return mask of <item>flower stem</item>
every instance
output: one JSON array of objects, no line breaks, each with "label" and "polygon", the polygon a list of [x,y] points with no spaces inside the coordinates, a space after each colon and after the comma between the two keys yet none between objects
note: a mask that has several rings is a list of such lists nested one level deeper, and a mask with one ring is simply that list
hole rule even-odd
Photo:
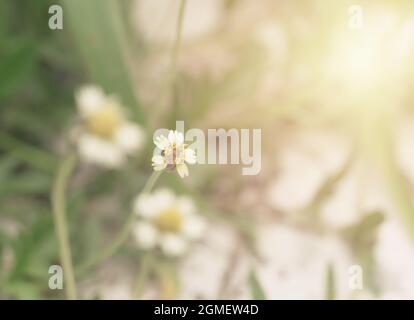
[{"label": "flower stem", "polygon": [[149,276],[150,276],[151,266],[153,262],[153,259],[151,255],[147,253],[142,256],[140,263],[140,268],[139,268],[137,277],[135,285],[133,292],[133,299],[140,299],[142,295],[144,288]]},{"label": "flower stem", "polygon": [[73,300],[77,298],[76,291],[76,285],[72,262],[69,238],[67,229],[66,208],[66,192],[68,181],[75,166],[77,161],[76,156],[72,154],[63,161],[59,169],[53,186],[51,195],[52,209],[54,216],[54,220],[59,246],[60,260],[63,268],[66,292],[67,299]]},{"label": "flower stem", "polygon": [[[135,215],[134,212],[131,212],[127,219],[126,223],[114,241],[106,248],[91,259],[79,267],[76,271],[77,275],[81,275],[96,264],[107,259],[117,252],[118,250],[124,243],[127,240],[135,219]],[[150,192],[161,174],[161,171],[154,171],[147,181],[141,193],[141,194]]]},{"label": "flower stem", "polygon": [[171,69],[171,83],[174,84],[175,82],[177,67],[177,63],[179,50],[181,43],[182,32],[183,26],[184,14],[186,2],[186,0],[181,0],[180,3],[178,16],[177,20],[177,24],[174,44],[172,52]]},{"label": "flower stem", "polygon": [[174,122],[178,115],[178,105],[176,100],[177,94],[177,69],[178,57],[181,44],[184,16],[185,8],[186,4],[186,0],[181,0],[180,2],[176,28],[175,33],[175,37],[173,46],[171,54],[171,63],[169,79],[169,86],[171,91],[172,99],[172,110],[171,114],[172,120]]},{"label": "flower stem", "polygon": [[141,193],[143,194],[146,193],[150,193],[155,184],[162,172],[163,171],[154,171],[150,177],[148,179],[144,187],[143,188]]},{"label": "flower stem", "polygon": [[175,267],[174,265],[166,262],[161,262],[157,264],[156,270],[158,273],[158,277],[160,284],[160,300],[171,300],[177,298],[178,286]]}]

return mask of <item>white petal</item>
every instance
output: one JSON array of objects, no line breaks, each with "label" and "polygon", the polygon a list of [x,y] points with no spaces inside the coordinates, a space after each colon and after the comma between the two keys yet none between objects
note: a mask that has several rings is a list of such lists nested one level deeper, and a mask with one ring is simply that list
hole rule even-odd
[{"label": "white petal", "polygon": [[139,216],[140,216],[144,218],[150,219],[155,216],[158,212],[157,213],[157,208],[154,204],[154,200],[152,195],[148,194],[142,194],[135,198],[133,208],[134,212]]},{"label": "white petal", "polygon": [[159,135],[161,136],[157,136],[154,140],[154,144],[161,150],[163,150],[167,149],[170,145],[169,139],[164,136],[165,135]]},{"label": "white petal", "polygon": [[132,234],[135,240],[140,247],[144,249],[150,249],[154,248],[157,243],[158,238],[159,234],[157,230],[154,226],[149,223],[141,221],[136,223],[132,231]]},{"label": "white petal", "polygon": [[171,130],[170,130],[168,134],[168,139],[171,145],[174,144],[175,144],[176,140],[176,138],[175,131]]},{"label": "white petal", "polygon": [[80,88],[77,92],[75,96],[76,101],[78,109],[82,117],[86,117],[92,113],[96,112],[103,104],[105,100],[105,96],[103,90],[97,86],[93,85],[89,85]]},{"label": "white petal", "polygon": [[152,165],[155,171],[160,171],[166,168],[167,164],[165,157],[159,155],[155,155],[154,157],[153,155],[152,162],[153,162]]},{"label": "white petal", "polygon": [[190,164],[195,164],[197,159],[196,160],[196,155],[194,150],[189,148],[186,148],[184,152],[185,152],[184,157],[185,155],[184,161]]},{"label": "white petal", "polygon": [[185,240],[181,237],[175,234],[174,234],[169,233],[162,236],[160,242],[161,240],[160,244],[161,248],[165,255],[170,256],[172,256],[176,257],[181,255],[185,252],[187,248],[187,244]]},{"label": "white petal", "polygon": [[176,143],[178,146],[183,144],[184,142],[184,137],[183,133],[176,131],[175,130],[176,142]]},{"label": "white petal", "polygon": [[138,215],[144,218],[148,219],[152,219],[165,210],[173,206],[176,202],[176,198],[173,192],[168,189],[164,188],[156,191],[151,194],[142,194],[137,197],[134,202],[134,212]]},{"label": "white petal", "polygon": [[145,134],[141,127],[135,124],[131,123],[124,123],[117,131],[115,137],[115,141],[125,152],[130,153],[139,150],[143,146]]},{"label": "white petal", "polygon": [[185,216],[191,215],[196,213],[196,209],[195,205],[193,201],[190,197],[186,196],[180,196],[177,200],[178,207],[180,212]]},{"label": "white petal", "polygon": [[176,201],[176,197],[174,193],[168,189],[164,188],[163,188],[154,192],[152,196],[154,202],[154,206],[156,209],[157,213],[159,213],[166,209],[170,208],[174,205]]},{"label": "white petal", "polygon": [[177,131],[178,130],[172,131],[174,130],[170,130],[168,135],[168,139],[171,145],[181,146],[184,142],[184,137],[182,133]]},{"label": "white petal", "polygon": [[95,136],[88,134],[84,134],[79,137],[78,143],[78,152],[80,156],[83,161],[96,164],[104,167],[111,168],[115,168],[119,167],[123,164],[125,160],[125,156],[122,151],[114,144]]},{"label": "white petal", "polygon": [[184,177],[189,175],[189,173],[188,168],[186,164],[177,164],[176,169],[177,167],[177,171],[181,178],[185,178]]},{"label": "white petal", "polygon": [[191,215],[187,217],[186,216],[183,225],[182,231],[183,235],[191,239],[198,239],[202,237],[204,233],[206,226],[205,222],[202,218],[195,215]]}]

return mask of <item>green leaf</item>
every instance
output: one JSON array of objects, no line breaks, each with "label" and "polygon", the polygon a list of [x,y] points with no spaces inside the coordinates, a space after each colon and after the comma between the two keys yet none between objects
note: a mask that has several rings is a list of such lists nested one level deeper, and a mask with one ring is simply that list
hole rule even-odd
[{"label": "green leaf", "polygon": [[23,41],[20,43],[13,43],[13,47],[7,51],[5,55],[0,56],[0,99],[13,93],[21,84],[24,81],[34,65],[35,57],[35,45],[30,41]]},{"label": "green leaf", "polygon": [[41,170],[54,174],[57,164],[57,159],[53,157],[50,153],[34,146],[19,140],[12,136],[4,132],[0,132],[0,150],[6,150],[9,154],[30,165]]},{"label": "green leaf", "polygon": [[252,270],[249,275],[249,279],[248,279],[251,295],[253,299],[258,300],[266,300],[266,296],[262,287],[256,276],[255,272]]},{"label": "green leaf", "polygon": [[[7,156],[3,156],[0,160],[0,182],[5,181],[6,181],[6,179],[13,171],[17,165],[18,163],[14,157],[10,155],[5,155]],[[0,187],[1,189],[1,185]]]},{"label": "green leaf", "polygon": [[[15,261],[14,266],[10,274],[10,279],[18,279],[24,275],[30,267],[31,262],[42,249],[42,246],[49,241],[54,244],[53,236],[54,237],[52,218],[51,213],[41,218],[39,217],[30,228],[20,234],[18,238],[11,244],[14,251]],[[46,269],[44,273],[48,273]]]},{"label": "green leaf", "polygon": [[130,54],[128,44],[125,27],[123,21],[122,12],[119,1],[106,0],[62,0],[66,19],[65,27],[71,30],[76,43],[82,57],[89,72],[90,80],[101,86],[110,94],[115,94],[120,97],[122,101],[130,110],[136,121],[144,124],[144,115],[138,104],[130,78],[126,61]]},{"label": "green leaf", "polygon": [[340,169],[336,172],[331,175],[324,181],[314,197],[311,202],[305,210],[307,212],[316,218],[319,214],[321,206],[325,203],[328,198],[332,195],[339,183],[346,175],[350,170],[351,166],[352,166],[355,155],[353,149],[348,158]]},{"label": "green leaf", "polygon": [[396,134],[397,130],[394,116],[389,110],[389,105],[392,105],[393,101],[391,102],[387,99],[376,99],[366,103],[370,103],[376,106],[375,110],[365,109],[365,113],[361,114],[359,121],[361,141],[360,140],[361,148],[365,148],[367,155],[370,155],[372,160],[378,165],[379,171],[382,176],[388,195],[402,226],[406,229],[407,233],[414,245],[414,203],[413,203],[411,186],[406,176],[403,174],[399,165],[396,153],[396,143],[397,139]]},{"label": "green leaf", "polygon": [[343,229],[342,232],[344,239],[348,242],[356,261],[362,266],[365,271],[364,282],[365,286],[375,293],[379,293],[379,285],[377,277],[375,260],[374,257],[374,250],[377,237],[378,229],[384,219],[384,213],[377,211],[366,214],[356,223]]},{"label": "green leaf", "polygon": [[37,194],[41,195],[47,193],[51,186],[52,182],[52,176],[43,173],[33,171],[24,173],[18,175],[10,176],[7,184],[0,184],[0,196],[13,195],[27,195],[32,196]]},{"label": "green leaf", "polygon": [[6,283],[2,286],[2,290],[16,299],[29,300],[39,299],[41,296],[41,287],[35,283],[22,280],[17,280],[15,281]]}]

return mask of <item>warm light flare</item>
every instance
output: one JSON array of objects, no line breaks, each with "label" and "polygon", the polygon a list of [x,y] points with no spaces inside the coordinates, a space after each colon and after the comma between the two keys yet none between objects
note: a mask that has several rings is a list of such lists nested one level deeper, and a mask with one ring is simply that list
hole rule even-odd
[{"label": "warm light flare", "polygon": [[406,38],[407,30],[407,24],[403,24],[396,15],[378,13],[369,17],[363,28],[359,30],[348,30],[342,33],[338,32],[328,53],[326,64],[327,76],[329,80],[342,86],[351,93],[355,93],[359,94],[369,92],[373,90],[382,90],[398,83],[403,75],[403,67],[407,60],[407,43],[403,46],[399,43],[402,38]]}]

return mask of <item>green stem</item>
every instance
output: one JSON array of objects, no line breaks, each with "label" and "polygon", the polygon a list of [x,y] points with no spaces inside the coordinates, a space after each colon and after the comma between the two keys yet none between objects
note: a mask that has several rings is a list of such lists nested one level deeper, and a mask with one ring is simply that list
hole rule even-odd
[{"label": "green stem", "polygon": [[133,299],[140,299],[142,295],[146,282],[150,273],[151,267],[153,260],[150,254],[144,254],[142,257],[141,261],[141,265],[138,271],[138,273],[137,277],[133,294]]},{"label": "green stem", "polygon": [[336,287],[335,276],[335,272],[333,264],[329,263],[327,267],[326,273],[325,286],[325,300],[335,300],[336,298]]},{"label": "green stem", "polygon": [[171,70],[171,78],[172,98],[172,102],[173,108],[172,112],[173,120],[177,119],[178,115],[178,105],[176,101],[177,93],[176,83],[177,79],[177,66],[178,54],[180,50],[181,42],[181,37],[183,29],[184,13],[185,5],[187,0],[180,0],[180,7],[178,11],[178,16],[177,27],[175,35],[175,41],[172,53]]},{"label": "green stem", "polygon": [[410,186],[406,178],[399,169],[395,154],[395,142],[394,132],[395,128],[393,128],[388,116],[384,115],[378,122],[383,125],[376,132],[377,138],[380,142],[378,148],[378,157],[383,174],[384,179],[391,201],[395,208],[402,226],[405,227],[411,240],[414,244],[414,207],[411,196]]},{"label": "green stem", "polygon": [[[96,264],[101,262],[105,260],[115,254],[128,238],[135,219],[135,213],[131,212],[127,219],[126,223],[114,241],[106,248],[84,264],[79,267],[76,271],[77,275],[81,275]],[[141,194],[150,192],[161,174],[161,171],[154,171],[147,181],[141,193]]]},{"label": "green stem", "polygon": [[160,176],[162,172],[163,171],[154,171],[150,177],[148,179],[146,183],[141,192],[142,194],[146,193],[150,193],[156,182]]},{"label": "green stem", "polygon": [[381,99],[376,98],[372,101],[368,101],[365,106],[375,106],[375,109],[369,108],[364,108],[360,109],[358,122],[360,135],[358,142],[361,144],[359,148],[368,154],[381,171],[389,198],[394,208],[402,226],[406,228],[409,236],[414,244],[414,205],[412,201],[410,187],[406,179],[401,172],[398,164],[395,152],[396,148],[395,142],[396,122],[394,110],[389,106],[393,106],[394,101],[385,97],[381,97]]},{"label": "green stem", "polygon": [[160,261],[156,266],[155,270],[158,274],[158,278],[160,283],[160,300],[172,300],[177,298],[178,288],[175,265],[166,261]]},{"label": "green stem", "polygon": [[180,3],[177,21],[177,25],[176,29],[174,42],[173,47],[171,54],[171,62],[170,73],[168,79],[169,83],[169,87],[171,91],[172,97],[172,104],[173,108],[171,113],[172,121],[174,122],[178,115],[178,109],[177,111],[178,106],[176,102],[177,90],[176,86],[177,70],[177,65],[179,52],[181,44],[184,16],[185,8],[186,4],[186,0],[181,0]]},{"label": "green stem", "polygon": [[177,69],[177,63],[179,51],[179,49],[181,45],[181,41],[183,25],[185,7],[186,3],[186,0],[181,0],[180,3],[179,11],[178,15],[176,31],[175,36],[175,40],[172,52],[171,69],[171,77],[170,79],[172,84],[176,83],[175,82],[176,75]]},{"label": "green stem", "polygon": [[76,291],[76,285],[72,262],[70,245],[69,240],[66,215],[66,192],[68,181],[75,166],[77,161],[76,155],[69,155],[62,163],[58,171],[53,187],[51,197],[55,225],[59,246],[60,260],[63,268],[66,292],[67,299],[73,300],[77,298]]}]

